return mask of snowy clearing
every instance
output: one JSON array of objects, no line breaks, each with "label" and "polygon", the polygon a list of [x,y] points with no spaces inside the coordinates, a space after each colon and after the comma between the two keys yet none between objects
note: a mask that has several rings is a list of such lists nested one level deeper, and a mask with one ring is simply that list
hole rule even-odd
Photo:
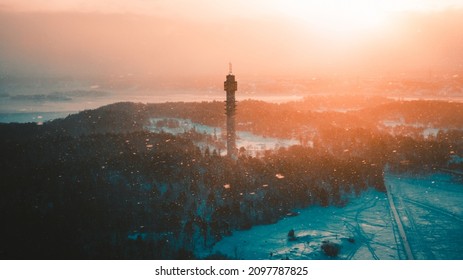
[{"label": "snowy clearing", "polygon": [[402,222],[413,254],[416,259],[463,259],[463,181],[461,176],[441,173],[428,174],[430,175],[416,176],[400,175],[400,176],[388,174],[386,177],[386,182],[389,186],[399,215]]},{"label": "snowy clearing", "polygon": [[[223,138],[222,133],[224,133],[221,128],[209,126],[197,123],[195,123],[188,119],[172,118],[150,118],[150,125],[146,127],[149,131],[158,133],[161,132],[169,133],[174,135],[184,133],[190,131],[194,131],[212,136],[216,136],[218,139]],[[245,131],[236,131],[237,137],[236,142],[237,148],[244,147],[248,153],[255,155],[258,151],[264,151],[270,149],[276,149],[282,147],[287,147],[299,144],[299,141],[292,139],[285,139],[261,136]]]},{"label": "snowy clearing", "polygon": [[[407,259],[397,226],[391,215],[387,194],[370,190],[353,199],[344,208],[315,206],[301,210],[298,216],[285,218],[276,224],[256,226],[246,231],[235,231],[232,236],[226,237],[219,242],[208,252],[203,252],[204,256],[218,252],[236,259],[333,259],[325,255],[321,248],[323,241],[341,245],[339,254],[335,259],[359,259],[363,260],[376,259]],[[463,259],[463,253],[463,181],[462,177],[443,173],[435,173],[421,176],[386,174],[385,180],[389,187],[413,255],[417,259]],[[295,232],[296,240],[288,241],[288,233],[292,228]]]},{"label": "snowy clearing", "polygon": [[[314,206],[301,210],[299,215],[294,217],[287,217],[275,224],[258,226],[246,231],[235,231],[232,236],[226,237],[215,245],[207,254],[219,252],[236,259],[333,259],[324,254],[321,249],[322,243],[328,241],[340,245],[341,249],[336,259],[397,259],[404,258],[402,247],[397,245],[395,227],[390,214],[386,194],[373,190],[369,190],[357,198],[353,198],[349,204],[342,208],[333,206],[327,207]],[[293,228],[297,239],[289,242],[287,234]]]}]

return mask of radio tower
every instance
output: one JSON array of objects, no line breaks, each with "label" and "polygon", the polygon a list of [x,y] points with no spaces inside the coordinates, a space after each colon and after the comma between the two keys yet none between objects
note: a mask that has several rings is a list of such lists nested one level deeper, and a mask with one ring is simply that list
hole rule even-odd
[{"label": "radio tower", "polygon": [[226,92],[226,107],[225,105],[227,120],[226,124],[227,128],[227,155],[235,160],[237,157],[236,145],[235,122],[236,106],[235,93],[237,90],[237,82],[234,75],[232,73],[232,65],[233,64],[229,63],[229,73],[226,77],[226,81],[224,83],[224,89]]}]

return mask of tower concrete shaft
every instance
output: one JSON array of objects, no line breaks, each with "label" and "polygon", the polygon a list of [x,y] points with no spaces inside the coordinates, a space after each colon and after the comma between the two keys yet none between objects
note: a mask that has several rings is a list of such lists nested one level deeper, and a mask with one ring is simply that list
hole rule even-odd
[{"label": "tower concrete shaft", "polygon": [[224,89],[226,92],[226,101],[225,108],[227,119],[226,125],[227,127],[227,155],[232,158],[236,158],[237,154],[236,143],[235,120],[236,110],[236,104],[235,93],[237,90],[237,82],[234,75],[230,72],[226,77],[226,81],[224,83]]}]

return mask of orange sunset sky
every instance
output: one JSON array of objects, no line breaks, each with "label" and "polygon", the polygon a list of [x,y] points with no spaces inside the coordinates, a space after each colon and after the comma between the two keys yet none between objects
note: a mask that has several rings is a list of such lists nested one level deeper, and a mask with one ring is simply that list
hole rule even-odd
[{"label": "orange sunset sky", "polygon": [[378,75],[405,72],[443,72],[451,74],[463,72],[463,1],[439,0],[353,0],[349,1],[335,0],[314,1],[292,0],[242,0],[224,1],[202,0],[87,0],[0,0],[0,75],[117,75],[122,73],[176,77],[219,75],[226,74],[229,60],[233,62],[235,72],[243,76],[262,75],[308,76],[329,74],[358,75]]}]

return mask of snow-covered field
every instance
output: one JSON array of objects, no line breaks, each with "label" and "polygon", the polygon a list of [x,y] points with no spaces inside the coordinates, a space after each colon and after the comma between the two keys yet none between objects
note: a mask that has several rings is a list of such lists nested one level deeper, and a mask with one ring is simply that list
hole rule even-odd
[{"label": "snow-covered field", "polygon": [[[170,118],[150,118],[150,125],[146,128],[152,132],[162,132],[174,134],[178,134],[194,130],[199,133],[202,133],[221,138],[222,133],[222,129],[218,127],[214,127],[192,122],[190,119]],[[261,151],[283,147],[287,147],[299,144],[298,140],[290,139],[283,139],[279,138],[265,137],[244,131],[237,131],[237,135],[236,144],[238,148],[244,147],[248,153],[255,153]]]},{"label": "snow-covered field", "polygon": [[205,133],[203,134],[213,135],[214,133],[219,137],[221,133],[221,129],[205,125],[194,123],[190,119],[170,118],[150,118],[150,125],[146,128],[153,132],[162,132],[169,133],[174,135],[184,133],[189,131],[194,130],[199,133]]},{"label": "snow-covered field", "polygon": [[[403,257],[402,246],[398,246],[395,237],[395,227],[391,218],[386,194],[373,190],[369,190],[357,198],[353,198],[349,204],[342,208],[333,206],[327,207],[314,206],[301,210],[298,216],[285,218],[277,223],[269,225],[256,226],[246,231],[234,231],[232,236],[226,237],[215,245],[207,254],[219,252],[233,258],[242,259],[330,259],[320,249],[323,241],[329,241],[340,245],[341,249],[337,259],[398,259]],[[293,241],[288,241],[287,233],[293,228],[297,239]]]},{"label": "snow-covered field", "polygon": [[[275,224],[254,227],[246,231],[236,231],[216,244],[207,254],[219,252],[232,258],[247,259],[331,259],[322,252],[321,247],[323,240],[339,244],[341,248],[337,259],[405,259],[406,257],[396,224],[391,215],[386,194],[370,190],[353,199],[343,209],[333,206],[324,208],[316,206],[301,210],[297,217],[288,217]],[[415,259],[463,259],[463,182],[461,177],[442,173],[436,173],[424,176],[409,176],[386,174],[386,182],[390,188]],[[297,240],[289,241],[287,235],[291,228],[295,230]]]},{"label": "snow-covered field", "polygon": [[256,152],[265,150],[270,149],[276,149],[282,147],[287,147],[300,144],[299,141],[292,139],[283,139],[279,138],[267,137],[256,135],[250,132],[242,131],[237,131],[237,147],[243,147],[249,152]]},{"label": "snow-covered field", "polygon": [[461,176],[442,173],[434,173],[434,174],[419,176],[394,176],[389,174],[386,178],[387,185],[389,184],[397,210],[404,227],[411,250],[415,259],[463,259],[463,179]]}]

